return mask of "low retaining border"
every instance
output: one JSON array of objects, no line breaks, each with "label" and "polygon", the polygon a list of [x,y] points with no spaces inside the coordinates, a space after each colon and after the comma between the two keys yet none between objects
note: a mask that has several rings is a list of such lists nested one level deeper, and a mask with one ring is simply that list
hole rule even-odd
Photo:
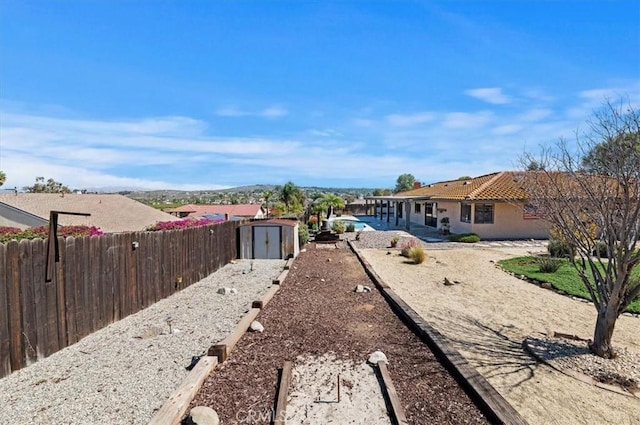
[{"label": "low retaining border", "polygon": [[385,283],[382,279],[373,269],[371,265],[352,242],[347,242],[363,266],[366,272],[392,308],[407,324],[429,347],[445,367],[456,379],[493,423],[504,424],[527,425],[526,421],[497,391],[453,346],[443,335],[430,325]]},{"label": "low retaining border", "polygon": [[253,301],[251,307],[238,323],[232,332],[217,344],[213,345],[209,348],[206,356],[201,357],[196,365],[151,420],[148,425],[175,425],[179,424],[186,412],[191,402],[202,385],[204,381],[217,365],[225,362],[236,344],[247,331],[251,323],[268,303],[279,289],[289,270],[283,270],[278,279],[273,281],[271,286],[260,300]]}]

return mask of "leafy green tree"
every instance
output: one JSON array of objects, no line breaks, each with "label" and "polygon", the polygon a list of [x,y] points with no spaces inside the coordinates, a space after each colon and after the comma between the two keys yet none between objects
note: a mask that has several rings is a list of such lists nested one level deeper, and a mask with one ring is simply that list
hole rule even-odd
[{"label": "leafy green tree", "polygon": [[396,185],[394,191],[396,193],[407,191],[412,189],[416,180],[412,174],[407,173],[401,175],[397,178]]},{"label": "leafy green tree", "polygon": [[594,145],[581,160],[582,170],[588,173],[604,175],[615,175],[619,170],[622,163],[629,170],[621,170],[628,173],[640,168],[640,134],[628,132],[630,129],[621,129],[619,133],[615,134],[603,134],[604,141]]},{"label": "leafy green tree", "polygon": [[71,191],[68,187],[59,182],[55,181],[52,177],[45,181],[45,177],[36,177],[35,182],[33,186],[26,186],[22,189],[30,193],[70,193]]},{"label": "leafy green tree", "polygon": [[[589,346],[592,352],[600,357],[611,358],[615,356],[611,343],[616,321],[630,303],[640,297],[640,280],[632,277],[632,270],[640,265],[640,202],[638,198],[640,191],[640,111],[607,103],[603,110],[595,113],[595,119],[589,122],[588,131],[577,135],[574,148],[561,139],[554,150],[546,148],[537,162],[542,165],[541,172],[522,173],[521,183],[529,196],[529,202],[552,227],[558,238],[568,243],[574,254],[570,258],[593,302],[597,315],[593,339]],[[520,158],[525,167],[533,158],[530,154]],[[581,152],[587,156],[580,157]]]},{"label": "leafy green tree", "polygon": [[383,196],[383,189],[380,189],[378,188],[374,190],[372,194],[374,196]]},{"label": "leafy green tree", "polygon": [[283,187],[278,190],[279,195],[279,199],[285,206],[285,212],[288,214],[292,213],[295,214],[299,214],[303,212],[304,208],[305,196],[303,191],[292,182],[288,181]]},{"label": "leafy green tree", "polygon": [[267,219],[269,216],[269,202],[273,197],[274,195],[272,191],[268,190],[267,190],[262,193],[262,197],[264,198],[266,205],[266,213]]},{"label": "leafy green tree", "polygon": [[6,176],[5,172],[4,172],[0,170],[0,188],[3,185],[6,180]]},{"label": "leafy green tree", "polygon": [[392,195],[392,191],[389,189],[384,189],[382,192],[382,196],[388,196]]}]

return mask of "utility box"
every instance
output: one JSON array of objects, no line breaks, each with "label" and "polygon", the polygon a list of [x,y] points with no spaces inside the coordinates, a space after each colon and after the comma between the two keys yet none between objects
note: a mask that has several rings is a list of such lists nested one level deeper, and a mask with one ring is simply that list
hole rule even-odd
[{"label": "utility box", "polygon": [[241,259],[284,259],[295,258],[299,253],[298,222],[294,220],[275,219],[256,221],[242,225],[238,228],[239,234],[240,246],[239,255]]}]

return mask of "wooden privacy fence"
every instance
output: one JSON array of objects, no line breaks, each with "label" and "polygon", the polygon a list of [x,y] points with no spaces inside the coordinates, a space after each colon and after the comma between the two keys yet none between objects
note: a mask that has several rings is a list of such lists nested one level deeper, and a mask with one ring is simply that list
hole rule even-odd
[{"label": "wooden privacy fence", "polygon": [[93,237],[59,239],[60,261],[56,263],[52,281],[45,282],[47,240],[33,240],[13,241],[0,246],[0,378],[74,343],[93,332],[142,309],[205,277],[237,257],[237,229],[240,222],[226,222],[214,225],[182,230],[112,234]]}]

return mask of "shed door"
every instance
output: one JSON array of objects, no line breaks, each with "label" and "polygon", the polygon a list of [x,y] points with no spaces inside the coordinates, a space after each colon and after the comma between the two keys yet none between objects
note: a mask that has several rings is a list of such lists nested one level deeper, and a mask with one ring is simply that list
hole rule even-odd
[{"label": "shed door", "polygon": [[254,226],[254,244],[253,251],[255,259],[281,259],[281,246],[280,227],[276,226]]}]

